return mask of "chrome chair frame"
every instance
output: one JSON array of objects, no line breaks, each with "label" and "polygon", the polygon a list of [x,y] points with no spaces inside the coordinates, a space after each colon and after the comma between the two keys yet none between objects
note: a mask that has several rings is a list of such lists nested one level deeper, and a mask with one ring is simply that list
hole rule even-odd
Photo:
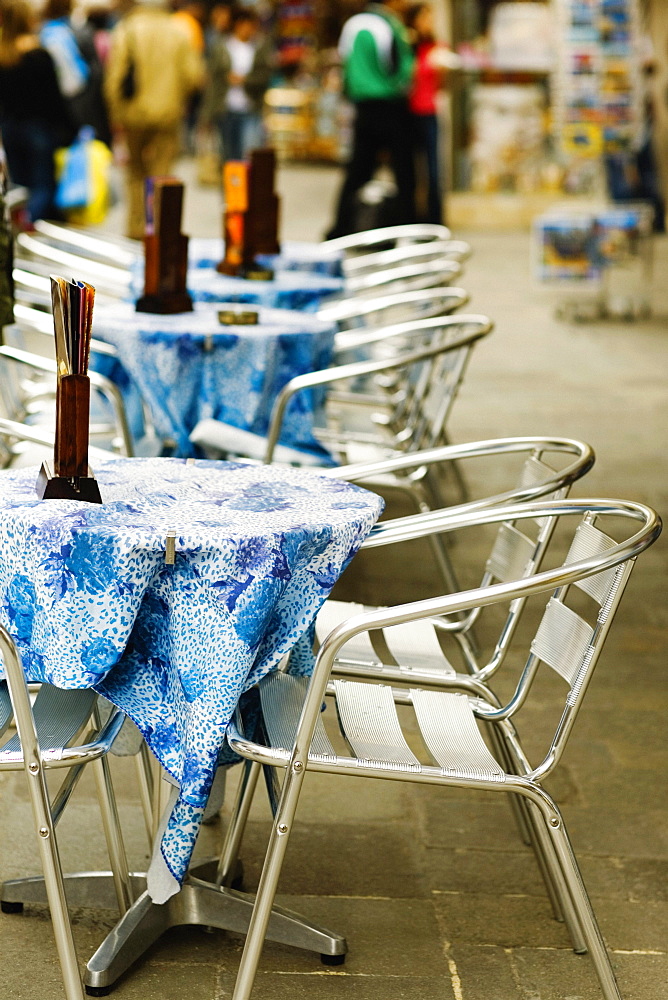
[{"label": "chrome chair frame", "polygon": [[453,286],[435,287],[427,289],[418,289],[365,299],[355,298],[343,299],[321,306],[316,315],[325,322],[335,322],[339,330],[335,343],[335,350],[354,349],[357,345],[354,338],[363,334],[367,328],[392,325],[411,320],[451,314],[468,302],[469,296],[464,289]]},{"label": "chrome chair frame", "polygon": [[462,273],[462,265],[455,260],[432,260],[423,262],[403,264],[345,278],[343,297],[353,296],[364,298],[438,286],[448,285],[458,279]]},{"label": "chrome chair frame", "polygon": [[[443,515],[456,516],[463,511],[483,510],[493,506],[530,501],[540,498],[565,499],[572,485],[589,472],[595,461],[594,451],[588,444],[574,439],[542,437],[515,437],[453,445],[373,463],[327,470],[323,474],[371,485],[392,483],[392,477],[405,473],[414,475],[447,463],[522,454],[527,456],[514,487],[506,491],[433,512],[434,523],[438,523]],[[485,664],[480,661],[473,632],[482,608],[453,619],[439,618],[424,624],[436,633],[432,644],[443,661],[443,669],[438,673],[411,665],[410,680],[431,686],[466,687],[468,683],[447,663],[443,639],[449,635],[459,646],[465,669],[478,683],[486,684],[503,663],[519,623],[525,601],[520,599],[510,603],[506,620],[492,653]],[[483,587],[531,574],[539,568],[553,533],[556,519],[542,518],[521,529],[509,521],[500,525],[479,586]],[[345,676],[366,676],[368,672],[381,673],[388,682],[402,684],[406,679],[406,648],[394,649],[391,637],[375,633],[363,659],[337,661],[337,669]],[[566,466],[556,469],[549,465],[547,452],[553,462],[556,455],[574,457]],[[452,570],[450,580],[456,586],[457,576]],[[401,657],[402,668],[397,667],[397,656]],[[442,566],[443,579],[450,579]],[[339,611],[348,618],[344,605]],[[410,526],[410,518],[404,518],[404,524]]]},{"label": "chrome chair frame", "polygon": [[19,233],[16,238],[17,264],[25,269],[29,269],[28,264],[31,259],[38,261],[48,261],[51,266],[56,265],[74,272],[83,280],[88,281],[95,285],[96,290],[120,298],[127,298],[130,281],[127,269],[104,263],[54,247],[50,242],[26,233]]},{"label": "chrome chair frame", "polygon": [[450,231],[445,225],[428,223],[418,223],[378,228],[325,241],[320,245],[324,248],[329,249],[334,253],[363,252],[370,252],[370,248],[383,246],[389,243],[396,245],[409,245],[413,243],[427,242],[435,240],[448,240],[452,237]]},{"label": "chrome chair frame", "polygon": [[[0,360],[26,369],[33,374],[53,376],[47,384],[41,382],[33,393],[29,392],[25,398],[21,384],[13,384],[10,378],[4,379],[5,401],[10,417],[21,423],[30,413],[30,403],[55,398],[57,367],[54,359],[16,348],[3,345],[0,349]],[[122,394],[113,381],[90,369],[88,373],[92,388],[108,403],[114,415],[114,433],[121,443],[123,454],[130,456],[134,455],[134,443],[128,423]],[[108,434],[110,429],[106,426],[99,428],[99,434]],[[14,401],[10,400],[8,393],[14,388]],[[98,428],[92,427],[91,434],[98,433]]]},{"label": "chrome chair frame", "polygon": [[101,263],[113,262],[114,266],[129,269],[141,256],[143,248],[141,242],[105,233],[103,240],[97,232],[93,234],[84,229],[56,224],[41,219],[35,222],[35,231],[51,242],[67,247],[73,247],[88,259],[95,258]]},{"label": "chrome chair frame", "polygon": [[[65,691],[45,684],[40,687],[33,708],[19,653],[9,633],[0,625],[0,653],[6,674],[6,682],[0,682],[0,733],[6,734],[13,718],[17,731],[0,750],[0,770],[21,770],[25,773],[44,876],[43,882],[50,911],[67,1000],[83,1000],[83,990],[67,906],[65,885],[55,833],[55,828],[86,764],[93,764],[106,842],[112,868],[111,874],[121,915],[128,910],[133,900],[133,889],[124,848],[107,756],[125,720],[123,713],[113,708],[103,726],[96,707],[97,697],[92,690]],[[3,912],[14,912],[23,905],[7,901],[13,890],[35,880],[20,879],[3,884]],[[51,800],[46,782],[47,770],[67,768],[68,774]],[[79,741],[92,716],[92,729]]]},{"label": "chrome chair frame", "polygon": [[390,249],[367,253],[354,257],[343,258],[343,270],[345,277],[350,277],[371,271],[384,269],[408,263],[416,263],[434,260],[452,260],[462,263],[470,257],[472,252],[470,244],[460,240],[433,240],[433,241],[394,247]]},{"label": "chrome chair frame", "polygon": [[[605,1000],[622,1000],[614,974],[559,808],[542,784],[560,761],[636,557],[654,542],[662,529],[658,515],[645,505],[628,501],[585,499],[515,505],[443,519],[440,530],[457,530],[478,525],[529,518],[580,516],[580,522],[564,565],[517,580],[356,616],[335,628],[322,643],[310,681],[275,673],[259,684],[267,741],[247,736],[238,712],[227,738],[233,750],[258,765],[284,769],[285,776],[232,1000],[249,1000],[304,778],[308,770],[513,793],[526,801],[547,862],[547,876],[567,915],[576,950],[589,950]],[[545,613],[512,696],[502,707],[491,706],[485,698],[416,688],[397,692],[387,685],[334,682],[337,712],[345,744],[352,752],[342,754],[333,748],[322,726],[321,711],[338,652],[359,633],[431,617],[466,612],[478,606],[550,594]],[[513,721],[527,700],[541,662],[552,669],[569,685],[563,712],[541,763],[532,767],[522,747]],[[394,703],[413,705],[429,763],[416,758],[402,734]],[[421,534],[420,526],[387,523],[376,527],[365,544],[376,547]],[[639,529],[619,544],[601,532],[593,522],[609,516],[641,521]],[[573,585],[581,589],[596,607],[589,625],[565,603]],[[497,729],[506,751],[499,762],[483,741],[478,723]]]}]

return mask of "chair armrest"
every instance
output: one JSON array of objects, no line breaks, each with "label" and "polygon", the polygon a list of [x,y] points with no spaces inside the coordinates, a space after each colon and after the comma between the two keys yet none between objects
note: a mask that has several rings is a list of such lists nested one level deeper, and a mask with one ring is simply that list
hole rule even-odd
[{"label": "chair armrest", "polygon": [[451,232],[445,225],[425,223],[417,224],[401,225],[379,228],[324,241],[321,245],[325,250],[340,251],[365,249],[375,245],[397,240],[406,240],[413,241],[442,239],[446,240],[451,238]]}]

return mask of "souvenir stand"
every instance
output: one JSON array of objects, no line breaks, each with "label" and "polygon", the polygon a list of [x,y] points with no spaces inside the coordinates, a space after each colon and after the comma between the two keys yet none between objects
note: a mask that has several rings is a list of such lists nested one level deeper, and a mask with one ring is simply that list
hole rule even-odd
[{"label": "souvenir stand", "polygon": [[565,189],[569,194],[589,195],[591,200],[560,204],[537,219],[534,225],[534,274],[538,281],[561,293],[557,314],[568,318],[587,319],[607,316],[634,319],[646,316],[650,310],[652,207],[636,202],[609,204],[606,200],[605,164],[635,148],[642,126],[643,100],[639,45],[640,29],[638,0],[555,0],[557,55],[552,88],[555,140],[565,172]]}]

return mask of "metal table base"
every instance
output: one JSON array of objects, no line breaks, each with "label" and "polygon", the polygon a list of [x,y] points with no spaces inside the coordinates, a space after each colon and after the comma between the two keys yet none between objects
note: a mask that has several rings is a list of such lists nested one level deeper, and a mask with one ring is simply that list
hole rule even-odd
[{"label": "metal table base", "polygon": [[[180,891],[164,904],[154,904],[145,890],[145,874],[132,873],[132,889],[142,893],[110,932],[87,964],[84,980],[87,995],[101,997],[110,993],[115,983],[169,927],[184,925],[201,925],[243,934],[248,930],[255,896],[207,881],[215,876],[218,860],[214,859],[198,865],[188,874]],[[318,953],[326,964],[341,964],[348,949],[345,938],[313,923],[296,913],[275,905],[269,924],[267,939]],[[111,872],[86,872],[65,876],[67,900],[70,905],[115,909],[116,900]],[[24,902],[47,902],[43,878],[35,877],[4,882],[0,890],[0,898],[3,912],[19,910]]]}]

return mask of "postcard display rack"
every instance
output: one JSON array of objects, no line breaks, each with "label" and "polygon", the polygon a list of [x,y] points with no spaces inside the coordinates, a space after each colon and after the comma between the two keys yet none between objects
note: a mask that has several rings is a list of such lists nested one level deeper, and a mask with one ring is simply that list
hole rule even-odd
[{"label": "postcard display rack", "polygon": [[583,320],[611,317],[632,320],[647,317],[650,312],[653,208],[641,202],[624,205],[600,204],[575,209],[570,205],[558,206],[536,219],[534,225],[534,273],[537,280],[558,295],[557,315],[561,318]]},{"label": "postcard display rack", "polygon": [[632,150],[642,128],[643,98],[639,51],[640,17],[638,0],[554,0],[557,22],[557,61],[552,83],[555,135],[567,175],[567,188],[574,193],[592,194],[592,205],[559,206],[537,219],[534,225],[534,271],[538,280],[561,293],[558,313],[578,320],[609,315],[635,319],[649,313],[652,249],[652,210],[642,203],[606,204],[604,157]]}]

